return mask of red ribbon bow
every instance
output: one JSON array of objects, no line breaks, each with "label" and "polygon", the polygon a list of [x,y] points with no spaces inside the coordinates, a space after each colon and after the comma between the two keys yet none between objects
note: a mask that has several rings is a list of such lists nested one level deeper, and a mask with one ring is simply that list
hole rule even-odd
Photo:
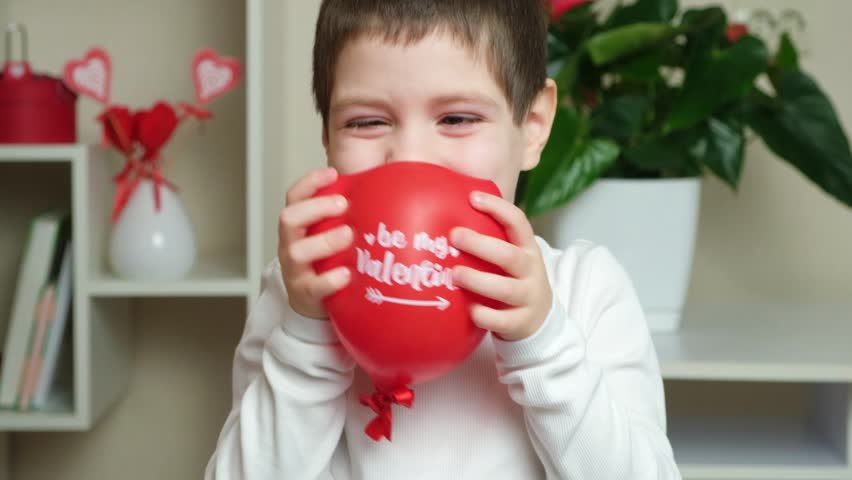
[{"label": "red ribbon bow", "polygon": [[113,106],[104,111],[98,118],[102,122],[105,142],[120,151],[126,157],[126,162],[122,170],[114,178],[116,189],[112,212],[111,221],[116,222],[131,196],[143,178],[151,179],[154,183],[155,195],[155,207],[158,212],[160,208],[160,189],[163,185],[175,191],[176,187],[162,176],[160,169],[163,158],[160,153],[161,148],[166,144],[182,119],[177,116],[172,106],[165,102],[158,102],[149,110],[130,111],[127,107]]},{"label": "red ribbon bow", "polygon": [[388,391],[378,388],[376,392],[371,395],[361,395],[359,398],[361,404],[369,407],[378,415],[365,428],[365,433],[375,441],[379,441],[383,436],[391,441],[392,425],[392,404],[398,404],[408,408],[412,406],[414,399],[414,391],[406,386],[400,385]]}]

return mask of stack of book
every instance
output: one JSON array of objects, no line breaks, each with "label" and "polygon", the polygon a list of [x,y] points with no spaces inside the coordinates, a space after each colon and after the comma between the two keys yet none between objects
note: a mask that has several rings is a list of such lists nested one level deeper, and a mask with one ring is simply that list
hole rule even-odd
[{"label": "stack of book", "polygon": [[[32,220],[22,253],[15,291],[10,312],[0,312],[0,335],[5,334],[5,339],[0,342],[2,349],[2,368],[0,372],[0,407],[25,411],[31,409],[44,409],[56,388],[63,342],[72,311],[73,259],[71,218],[67,209],[45,211]],[[2,325],[2,320],[7,320],[7,325]]]}]

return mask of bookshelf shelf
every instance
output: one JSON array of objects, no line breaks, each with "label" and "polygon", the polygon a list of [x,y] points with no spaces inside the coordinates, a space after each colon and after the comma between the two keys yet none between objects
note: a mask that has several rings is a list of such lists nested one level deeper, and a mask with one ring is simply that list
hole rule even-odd
[{"label": "bookshelf shelf", "polygon": [[243,297],[249,294],[250,283],[245,274],[245,257],[238,254],[226,253],[218,255],[210,255],[199,258],[196,265],[184,280],[163,282],[133,281],[119,279],[109,272],[105,271],[96,272],[88,285],[88,294],[93,297],[170,297],[174,296],[187,297]]},{"label": "bookshelf shelf", "polygon": [[[70,329],[72,358],[71,386],[66,396],[57,396],[44,411],[27,411],[0,410],[0,431],[82,431],[90,429],[126,392],[131,369],[131,304],[133,299],[148,297],[241,297],[247,300],[256,295],[257,283],[249,279],[259,277],[260,265],[249,265],[249,250],[244,248],[215,252],[200,251],[196,265],[184,280],[165,282],[134,281],[117,278],[107,266],[106,251],[109,235],[108,212],[112,191],[109,153],[104,147],[93,145],[72,145],[50,146],[27,145],[0,147],[0,212],[8,211],[11,215],[0,215],[0,228],[11,235],[2,239],[7,247],[0,256],[0,281],[7,281],[11,288],[0,289],[0,311],[9,312],[20,253],[25,243],[28,222],[37,213],[50,206],[63,205],[70,207],[73,221],[72,234],[74,249],[74,285]],[[251,193],[246,201],[254,209],[260,194]],[[255,238],[246,240],[250,245]]]},{"label": "bookshelf shelf", "polygon": [[682,467],[682,475],[686,478],[731,479],[849,479],[850,470],[842,453],[801,422],[791,418],[771,418],[749,417],[729,418],[707,417],[671,418],[669,433]]},{"label": "bookshelf shelf", "polygon": [[97,148],[92,146],[79,144],[59,144],[57,145],[26,145],[0,146],[0,162],[70,162],[77,158],[81,158],[88,151]]},{"label": "bookshelf shelf", "polygon": [[68,206],[72,214],[72,233],[74,253],[73,289],[68,333],[71,343],[70,385],[67,392],[54,395],[45,411],[0,411],[0,431],[57,430],[88,430],[104,412],[117,401],[126,389],[130,363],[130,311],[126,300],[100,299],[88,295],[86,260],[92,253],[87,241],[86,214],[91,208],[88,198],[87,171],[94,160],[100,160],[106,152],[98,146],[82,145],[28,146],[0,147],[0,211],[7,210],[10,215],[0,215],[0,227],[15,235],[4,240],[3,278],[9,285],[0,299],[0,311],[9,313],[19,258],[25,245],[27,226],[32,216],[47,207]]},{"label": "bookshelf shelf", "polygon": [[0,422],[2,422],[4,429],[8,431],[75,431],[86,430],[90,426],[79,416],[71,412],[25,412],[27,413],[2,411],[0,414]]},{"label": "bookshelf shelf", "polygon": [[[668,432],[683,478],[689,480],[790,480],[851,479],[852,474],[852,353],[847,340],[852,337],[852,305],[805,305],[765,303],[690,306],[685,313],[682,327],[678,332],[653,335],[667,389]],[[779,395],[796,406],[786,411],[772,412]],[[678,398],[677,391],[698,390],[688,398]],[[694,398],[702,398],[704,405],[694,405]]]}]

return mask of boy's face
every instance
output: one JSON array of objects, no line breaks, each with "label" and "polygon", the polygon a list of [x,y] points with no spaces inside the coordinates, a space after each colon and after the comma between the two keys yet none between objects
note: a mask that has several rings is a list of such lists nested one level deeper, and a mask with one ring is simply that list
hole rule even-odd
[{"label": "boy's face", "polygon": [[386,43],[380,38],[362,37],[346,45],[339,56],[334,77],[327,131],[324,140],[329,164],[343,174],[354,174],[393,161],[420,161],[438,164],[471,176],[495,181],[505,199],[512,202],[519,172],[536,166],[542,148],[548,137],[555,107],[555,87],[551,79],[534,102],[530,112],[519,126],[514,123],[511,107],[488,67],[484,56],[476,58],[473,53],[449,36],[433,34],[409,46]]}]

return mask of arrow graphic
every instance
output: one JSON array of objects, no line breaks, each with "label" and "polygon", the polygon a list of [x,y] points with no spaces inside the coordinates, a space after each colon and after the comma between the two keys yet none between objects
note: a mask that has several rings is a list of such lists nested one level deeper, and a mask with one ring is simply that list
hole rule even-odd
[{"label": "arrow graphic", "polygon": [[444,298],[436,295],[436,300],[431,300],[425,301],[397,298],[384,296],[378,289],[367,287],[365,298],[369,301],[376,304],[381,304],[385,302],[392,303],[414,306],[427,307],[435,307],[440,310],[444,310],[450,306],[450,302]]}]

